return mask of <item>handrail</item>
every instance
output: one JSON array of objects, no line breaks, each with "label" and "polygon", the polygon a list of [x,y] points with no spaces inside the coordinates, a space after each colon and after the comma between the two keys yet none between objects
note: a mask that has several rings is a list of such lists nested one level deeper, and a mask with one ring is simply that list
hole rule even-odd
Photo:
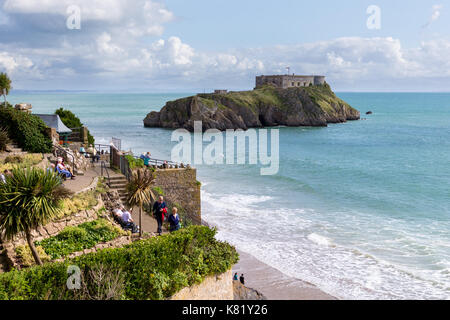
[{"label": "handrail", "polygon": [[101,176],[104,177],[103,170],[104,168],[107,175],[108,181],[107,185],[108,184],[109,186],[110,182],[110,177],[108,169],[106,166],[106,162],[104,161],[102,161],[101,164]]},{"label": "handrail", "polygon": [[54,145],[57,150],[56,153],[58,157],[58,151],[60,151],[64,152],[65,155],[73,157],[72,158],[72,172],[74,175],[75,171],[75,156],[72,154],[71,154],[66,150],[60,146],[58,145]]},{"label": "handrail", "polygon": [[[154,163],[157,167],[159,163],[163,164],[167,163],[169,165],[174,165],[172,166],[179,165],[181,164],[168,160],[163,160],[151,158],[149,159],[149,163]],[[141,159],[141,157],[139,156],[132,156],[136,159]]]}]

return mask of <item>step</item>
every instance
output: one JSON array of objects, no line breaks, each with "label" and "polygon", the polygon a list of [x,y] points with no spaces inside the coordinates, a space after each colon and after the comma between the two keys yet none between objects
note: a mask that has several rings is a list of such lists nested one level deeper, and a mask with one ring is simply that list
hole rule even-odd
[{"label": "step", "polygon": [[124,176],[112,176],[114,177],[110,177],[109,180],[112,181],[123,180],[127,181],[126,177]]},{"label": "step", "polygon": [[109,185],[112,186],[116,186],[114,187],[121,186],[125,187],[128,183],[126,182],[120,182],[112,181],[114,182],[110,182]]}]

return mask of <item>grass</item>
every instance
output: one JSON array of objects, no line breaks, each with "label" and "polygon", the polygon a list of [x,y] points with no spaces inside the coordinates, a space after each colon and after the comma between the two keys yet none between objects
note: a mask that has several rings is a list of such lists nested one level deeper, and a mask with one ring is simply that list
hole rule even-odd
[{"label": "grass", "polygon": [[52,259],[57,259],[65,257],[73,253],[92,248],[99,243],[112,241],[122,235],[126,235],[126,232],[104,219],[99,219],[94,221],[81,224],[74,227],[67,227],[57,235],[35,243],[37,246],[41,246],[47,255]]},{"label": "grass", "polygon": [[15,167],[22,168],[32,167],[42,162],[43,158],[42,154],[25,154],[27,155],[22,155],[8,156],[2,161],[0,161],[0,172],[3,172],[5,170],[11,170]]},{"label": "grass", "polygon": [[63,200],[60,205],[60,211],[56,219],[66,217],[81,211],[89,210],[98,204],[97,195],[99,194],[95,191],[89,191],[82,193],[78,194],[71,198]]}]

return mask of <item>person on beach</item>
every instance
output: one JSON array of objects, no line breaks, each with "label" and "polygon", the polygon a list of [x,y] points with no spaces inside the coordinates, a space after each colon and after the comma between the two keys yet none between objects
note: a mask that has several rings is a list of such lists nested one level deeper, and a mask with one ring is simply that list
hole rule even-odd
[{"label": "person on beach", "polygon": [[241,274],[240,279],[241,284],[244,285],[245,285],[245,281],[244,274]]},{"label": "person on beach", "polygon": [[156,219],[158,224],[157,232],[160,236],[162,232],[162,225],[164,221],[164,216],[167,212],[167,207],[165,202],[163,196],[160,196],[158,201],[154,203],[153,208],[153,213]]},{"label": "person on beach", "polygon": [[234,275],[233,279],[234,281],[238,281],[239,279],[238,280],[238,275],[237,271]]},{"label": "person on beach", "polygon": [[168,219],[170,225],[170,229],[169,230],[171,233],[179,230],[180,228],[181,230],[181,223],[180,225],[181,219],[178,214],[178,210],[176,207],[172,207],[172,212]]}]

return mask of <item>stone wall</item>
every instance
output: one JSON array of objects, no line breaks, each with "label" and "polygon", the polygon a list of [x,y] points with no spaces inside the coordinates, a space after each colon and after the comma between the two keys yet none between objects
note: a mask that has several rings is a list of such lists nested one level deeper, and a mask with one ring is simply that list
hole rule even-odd
[{"label": "stone wall", "polygon": [[172,300],[233,300],[234,296],[232,274],[232,270],[230,270],[224,274],[207,277],[201,284],[196,285],[186,288],[184,288],[169,299]]},{"label": "stone wall", "polygon": [[196,169],[161,169],[156,170],[156,176],[155,185],[163,190],[165,200],[169,206],[173,205],[178,206],[179,212],[189,219],[194,224],[200,225],[202,223],[201,214],[201,197],[200,192],[201,186],[196,177]]}]

